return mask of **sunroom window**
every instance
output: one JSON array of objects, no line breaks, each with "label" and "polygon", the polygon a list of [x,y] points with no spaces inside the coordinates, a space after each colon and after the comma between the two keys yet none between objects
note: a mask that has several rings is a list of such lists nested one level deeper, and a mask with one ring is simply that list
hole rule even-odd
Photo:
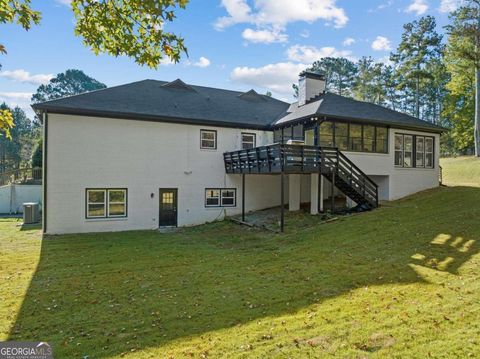
[{"label": "sunroom window", "polygon": [[395,134],[395,156],[394,160],[395,166],[402,167],[403,165],[403,135],[401,134]]},{"label": "sunroom window", "polygon": [[404,167],[412,167],[412,163],[413,145],[413,136],[409,135],[404,135]]}]

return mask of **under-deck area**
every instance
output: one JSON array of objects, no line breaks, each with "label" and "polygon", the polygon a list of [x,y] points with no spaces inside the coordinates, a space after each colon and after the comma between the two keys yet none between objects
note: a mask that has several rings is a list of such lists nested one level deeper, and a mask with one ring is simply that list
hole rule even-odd
[{"label": "under-deck area", "polygon": [[[287,194],[289,211],[299,211],[302,201],[302,176],[308,175],[310,187],[309,195],[310,213],[317,214],[324,210],[324,193],[327,182],[330,192],[331,205],[330,209],[333,214],[335,210],[335,196],[338,191],[344,194],[354,204],[358,206],[363,210],[368,210],[378,206],[378,186],[337,148],[329,148],[315,146],[276,144],[224,153],[225,169],[227,174],[242,174],[242,218],[245,219],[245,194],[248,189],[245,185],[245,175],[279,175],[281,184],[280,189],[280,229],[284,230],[284,210]],[[285,190],[288,178],[288,192]]]}]

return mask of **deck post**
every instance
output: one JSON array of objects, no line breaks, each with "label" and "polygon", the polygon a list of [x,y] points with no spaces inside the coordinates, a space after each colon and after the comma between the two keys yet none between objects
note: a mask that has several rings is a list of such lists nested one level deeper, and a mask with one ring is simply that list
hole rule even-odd
[{"label": "deck post", "polygon": [[280,175],[281,179],[281,199],[280,203],[281,209],[280,228],[280,229],[283,234],[284,230],[284,176],[283,169]]},{"label": "deck post", "polygon": [[318,178],[318,193],[317,191],[318,197],[317,203],[318,205],[318,213],[324,212],[323,211],[323,185],[322,187],[323,181],[322,169],[323,163],[323,157],[322,155],[323,153],[320,149],[319,173]]},{"label": "deck post", "polygon": [[245,173],[243,173],[242,176],[242,221],[245,222]]},{"label": "deck post", "polygon": [[334,195],[335,179],[335,171],[332,171],[332,175],[331,190],[331,210],[332,216],[335,212],[335,199]]}]

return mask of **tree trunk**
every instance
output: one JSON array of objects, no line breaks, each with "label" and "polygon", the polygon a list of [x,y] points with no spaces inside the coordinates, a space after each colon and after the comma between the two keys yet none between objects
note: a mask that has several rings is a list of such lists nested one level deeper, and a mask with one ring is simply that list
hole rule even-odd
[{"label": "tree trunk", "polygon": [[[480,65],[477,61],[475,72],[476,85],[475,104],[475,116],[474,133],[475,151],[475,155],[480,158]],[[479,36],[480,30],[480,2],[478,2],[477,24],[477,37],[476,42],[477,52],[478,54],[480,43],[480,34]]]},{"label": "tree trunk", "polygon": [[475,155],[480,158],[480,70],[477,65],[476,71],[475,69],[476,77],[476,87],[475,110],[475,120],[474,131],[475,151]]},{"label": "tree trunk", "polygon": [[420,79],[417,75],[416,83],[415,104],[415,112],[416,118],[420,118],[420,103],[419,99],[420,93],[419,95],[420,89]]}]

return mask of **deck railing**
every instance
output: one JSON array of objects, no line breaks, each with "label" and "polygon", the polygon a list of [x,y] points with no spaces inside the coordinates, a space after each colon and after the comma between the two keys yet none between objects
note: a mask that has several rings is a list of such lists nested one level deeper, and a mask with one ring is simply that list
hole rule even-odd
[{"label": "deck railing", "polygon": [[41,183],[42,179],[42,168],[22,168],[6,172],[0,172],[0,186],[11,184]]},{"label": "deck railing", "polygon": [[360,195],[373,206],[378,206],[378,186],[362,171],[340,151],[336,148],[299,145],[275,144],[264,146],[224,153],[224,160],[226,173],[233,174],[273,174],[277,173],[292,174],[321,173],[327,177],[333,174],[345,184]]}]

